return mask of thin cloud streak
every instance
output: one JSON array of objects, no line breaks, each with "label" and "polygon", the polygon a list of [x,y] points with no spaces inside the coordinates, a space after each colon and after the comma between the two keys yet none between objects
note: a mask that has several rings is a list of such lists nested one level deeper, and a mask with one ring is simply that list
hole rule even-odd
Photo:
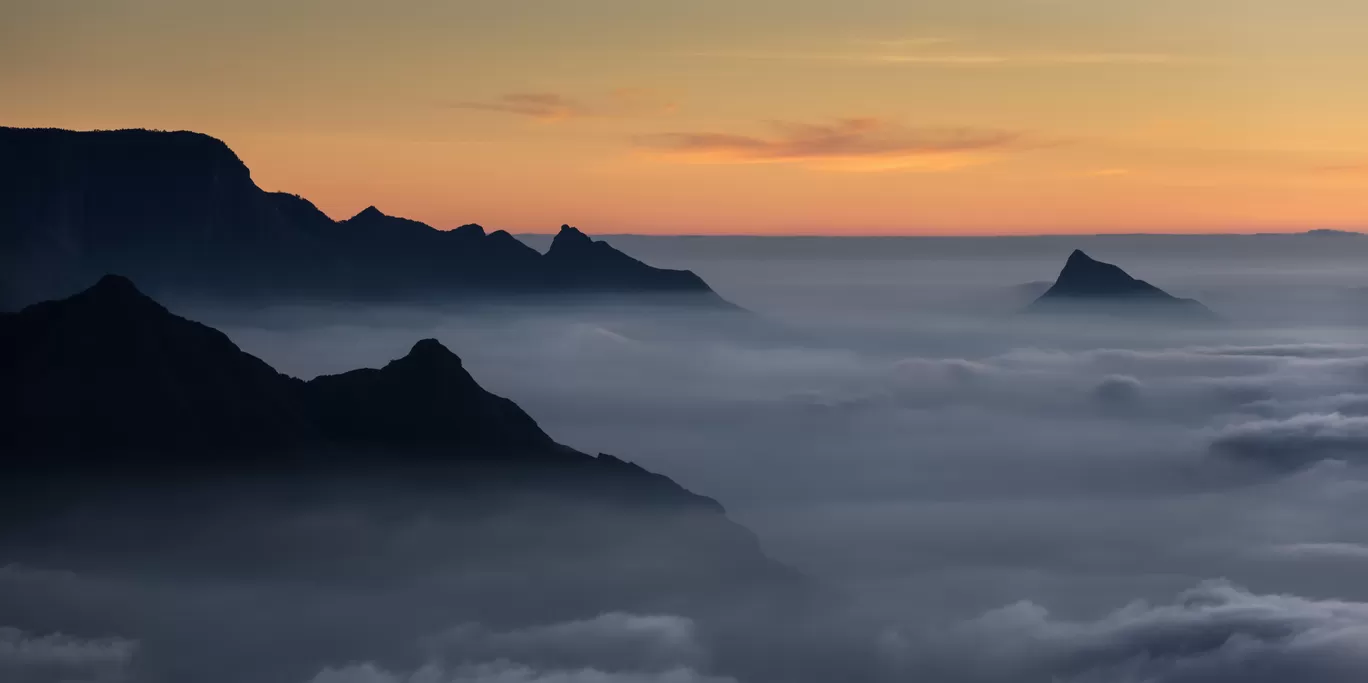
[{"label": "thin cloud streak", "polygon": [[491,101],[462,101],[448,105],[454,108],[494,112],[527,117],[549,122],[595,117],[612,117],[643,116],[672,113],[678,106],[650,88],[625,87],[615,89],[591,102],[552,92],[514,93],[505,94]]},{"label": "thin cloud streak", "polygon": [[577,101],[555,93],[511,93],[506,94],[491,102],[476,102],[470,101],[458,102],[450,105],[455,108],[498,112],[529,117],[546,121],[556,121],[588,115],[588,109]]},{"label": "thin cloud streak", "polygon": [[1005,53],[981,52],[931,53],[809,53],[787,52],[704,52],[689,53],[695,57],[773,61],[804,61],[838,63],[869,66],[903,65],[908,66],[943,67],[1055,67],[1109,65],[1172,65],[1192,61],[1178,56],[1161,53],[1099,52]]},{"label": "thin cloud streak", "polygon": [[1025,147],[1024,136],[1019,132],[965,128],[943,127],[910,128],[878,118],[842,118],[830,123],[770,122],[775,133],[765,137],[713,132],[674,132],[639,137],[634,141],[641,150],[666,159],[694,163],[721,164],[796,164],[819,170],[862,172],[885,171],[947,171],[987,162],[993,155]]}]

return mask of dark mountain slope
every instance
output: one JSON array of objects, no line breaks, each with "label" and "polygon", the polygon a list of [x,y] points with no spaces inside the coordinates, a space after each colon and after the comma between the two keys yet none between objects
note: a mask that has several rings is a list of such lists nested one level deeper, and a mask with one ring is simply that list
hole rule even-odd
[{"label": "dark mountain slope", "polygon": [[[221,141],[195,133],[167,133],[135,130],[88,133],[0,128],[0,252],[15,296],[52,294],[112,270],[180,285],[189,290],[212,290],[230,282],[234,292],[298,286],[319,278],[320,263],[305,260],[320,249],[310,234],[295,228],[268,195],[254,186],[247,168]],[[296,271],[287,269],[290,264],[309,264]]]},{"label": "dark mountain slope", "polygon": [[339,443],[393,446],[483,448],[499,452],[556,451],[557,445],[513,402],[483,390],[464,368],[460,359],[434,339],[420,340],[405,357],[391,362],[382,369],[360,369],[337,375],[319,377],[305,384],[305,397],[324,433]]},{"label": "dark mountain slope", "polygon": [[570,298],[588,293],[697,295],[702,302],[721,302],[692,272],[655,269],[597,242],[590,249],[565,248],[545,257],[501,230],[490,234],[476,224],[445,231],[368,208],[346,221],[334,221],[304,199],[287,193],[267,193],[256,186],[243,162],[221,141],[198,133],[134,130],[85,132],[0,127],[0,289],[2,307],[11,307],[67,293],[106,272],[124,272],[153,293],[225,299],[272,300],[286,298],[333,299],[467,300],[514,294],[523,299]]},{"label": "dark mountain slope", "polygon": [[627,291],[696,292],[706,290],[708,286],[692,271],[659,269],[647,265],[617,250],[606,242],[594,240],[574,227],[562,225],[545,257],[554,279],[564,287],[572,289],[586,289],[598,291]]},{"label": "dark mountain slope", "polygon": [[214,450],[226,448],[277,447],[309,437],[308,417],[297,396],[302,383],[280,374],[260,360],[239,350],[225,335],[209,327],[176,316],[139,292],[126,278],[111,275],[67,300],[38,303],[14,314],[0,314],[0,371],[5,389],[0,404],[4,419],[0,432],[0,451],[72,454],[92,450],[141,451],[189,448]]},{"label": "dark mountain slope", "polygon": [[113,601],[80,591],[6,607],[7,625],[63,631],[88,619],[139,642],[136,681],[180,681],[211,670],[222,681],[301,681],[338,660],[412,657],[415,643],[472,621],[509,628],[597,617],[605,613],[682,614],[727,628],[736,615],[796,611],[814,595],[806,581],[765,556],[753,534],[729,520],[719,503],[608,454],[591,456],[554,442],[514,403],[483,390],[454,353],[430,339],[384,367],[301,381],[281,375],[210,328],[175,316],[120,277],[108,276],[81,294],[0,316],[0,384],[5,388],[0,439],[0,567],[52,569],[112,586],[137,586]]},{"label": "dark mountain slope", "polygon": [[669,480],[608,455],[592,457],[556,443],[514,402],[484,390],[465,369],[460,358],[433,339],[418,341],[407,355],[378,369],[361,369],[304,382],[281,374],[240,349],[219,331],[177,316],[143,294],[126,278],[109,274],[87,290],[66,299],[35,304],[18,313],[0,315],[0,372],[5,384],[0,452],[11,467],[67,475],[70,464],[160,474],[159,468],[222,474],[308,471],[325,474],[332,468],[385,474],[388,469],[407,476],[406,462],[443,477],[457,472],[498,481],[535,482],[539,488],[585,492],[609,500],[680,504],[720,510],[714,501],[690,494]]}]

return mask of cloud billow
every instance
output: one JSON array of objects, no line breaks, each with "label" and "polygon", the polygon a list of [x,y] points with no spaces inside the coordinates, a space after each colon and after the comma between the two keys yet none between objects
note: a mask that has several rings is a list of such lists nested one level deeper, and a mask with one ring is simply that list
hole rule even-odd
[{"label": "cloud billow", "polygon": [[1218,430],[1210,447],[1218,454],[1280,468],[1294,469],[1327,459],[1341,459],[1353,462],[1368,462],[1368,417],[1331,414],[1301,414],[1286,418],[1250,421],[1231,425]]},{"label": "cloud billow", "polygon": [[11,627],[0,627],[0,679],[8,683],[44,683],[53,682],[118,683],[125,680],[138,646],[136,641],[115,637],[84,639],[60,633],[36,634]]},{"label": "cloud billow", "polygon": [[[919,661],[932,661],[935,680],[974,683],[1013,681],[1017,683],[1285,683],[1290,680],[1341,683],[1360,680],[1368,665],[1368,604],[1282,595],[1258,595],[1225,581],[1214,580],[1181,594],[1173,603],[1161,605],[1134,603],[1091,622],[1057,619],[1040,606],[1027,601],[995,610],[917,646],[936,645],[934,653],[916,652]],[[905,646],[891,650],[897,655],[912,655]]]}]

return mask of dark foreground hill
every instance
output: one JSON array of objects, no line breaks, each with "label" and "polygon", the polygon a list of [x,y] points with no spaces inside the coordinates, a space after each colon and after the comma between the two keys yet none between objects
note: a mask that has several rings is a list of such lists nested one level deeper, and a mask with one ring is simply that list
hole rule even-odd
[{"label": "dark foreground hill", "polygon": [[706,616],[763,605],[794,605],[808,591],[789,570],[765,557],[752,533],[731,521],[718,503],[615,456],[586,454],[555,442],[517,404],[482,389],[455,354],[433,339],[418,341],[407,355],[383,366],[303,381],[280,374],[212,328],[174,315],[122,277],[108,276],[78,295],[0,315],[0,416],[0,567],[63,572],[108,586],[146,586],[157,595],[72,595],[5,605],[6,623],[47,632],[85,623],[140,639],[141,680],[184,680],[188,665],[224,673],[220,680],[305,680],[325,663],[406,653],[420,638],[468,621],[513,625],[589,617],[619,611]]},{"label": "dark foreground hill", "polygon": [[1083,313],[1112,315],[1124,317],[1154,317],[1193,320],[1213,320],[1217,317],[1207,308],[1195,300],[1175,297],[1145,281],[1134,278],[1117,266],[1095,260],[1080,250],[1074,250],[1054,283],[1028,307],[1027,311],[1041,313]]},{"label": "dark foreground hill", "polygon": [[126,273],[152,294],[270,301],[283,299],[467,301],[509,296],[537,302],[609,294],[714,305],[725,304],[692,272],[652,268],[565,225],[552,252],[543,256],[503,231],[488,233],[477,224],[441,231],[419,222],[385,215],[373,206],[348,219],[336,222],[300,196],[262,191],[252,180],[248,167],[221,141],[199,133],[134,130],[80,132],[63,130],[0,128],[0,306],[8,308],[72,292],[106,272]]}]

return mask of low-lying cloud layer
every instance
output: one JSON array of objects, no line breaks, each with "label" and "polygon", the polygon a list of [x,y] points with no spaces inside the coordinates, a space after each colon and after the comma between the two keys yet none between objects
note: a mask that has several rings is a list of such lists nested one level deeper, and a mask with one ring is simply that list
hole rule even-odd
[{"label": "low-lying cloud layer", "polygon": [[60,633],[34,634],[12,627],[0,626],[0,678],[10,683],[43,683],[51,681],[88,681],[92,683],[116,683],[124,679],[129,665],[137,650],[137,642],[115,637],[84,639]]},{"label": "low-lying cloud layer", "polygon": [[[349,505],[345,496],[327,509],[280,517],[246,503],[196,543],[167,526],[173,555],[128,553],[119,543],[145,537],[151,527],[81,529],[103,562],[38,545],[0,560],[0,653],[74,652],[65,676],[16,680],[202,680],[218,683],[477,683],[510,682],[795,683],[929,681],[940,683],[1347,683],[1368,677],[1368,527],[1368,344],[1340,310],[1288,307],[1266,263],[1246,272],[1222,260],[1190,262],[1191,242],[1137,271],[1220,308],[1230,324],[1195,329],[1120,320],[1040,323],[978,298],[1051,275],[1069,249],[1040,264],[882,261],[867,253],[815,258],[792,244],[792,272],[744,250],[756,248],[738,237],[711,260],[663,262],[698,269],[727,296],[758,312],[755,319],[618,307],[499,314],[416,308],[184,312],[221,326],[243,348],[300,377],[383,364],[426,336],[441,339],[485,387],[516,400],[556,439],[585,451],[618,454],[721,501],[771,555],[805,572],[837,598],[776,614],[744,605],[697,615],[680,606],[593,608],[593,579],[658,558],[657,550],[626,549],[607,566],[589,557],[522,557],[506,542],[517,515],[472,521]],[[1351,277],[1289,262],[1280,266],[1307,289],[1356,286]],[[319,579],[319,553],[342,545],[341,576]],[[478,558],[514,557],[517,570],[490,571]],[[902,270],[921,272],[921,281],[896,280]]]}]

